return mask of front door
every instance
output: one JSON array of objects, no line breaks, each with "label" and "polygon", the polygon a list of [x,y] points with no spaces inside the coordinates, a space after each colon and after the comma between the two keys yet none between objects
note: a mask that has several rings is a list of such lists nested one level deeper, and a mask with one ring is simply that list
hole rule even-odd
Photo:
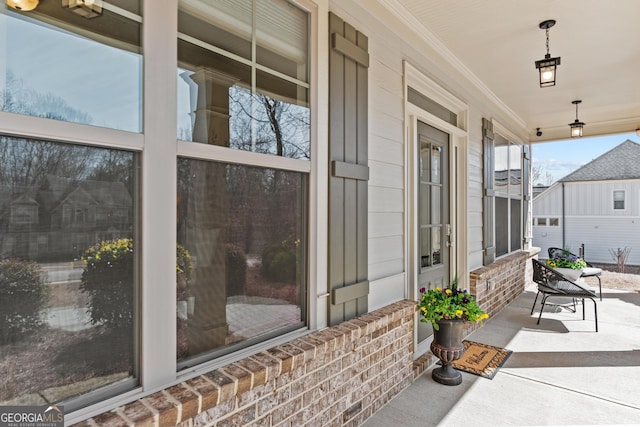
[{"label": "front door", "polygon": [[[445,287],[450,281],[450,264],[451,228],[449,205],[449,134],[422,122],[418,122],[417,143],[419,151],[418,156],[418,170],[417,231],[418,247],[416,264],[418,268],[418,288],[426,288]],[[430,324],[419,322],[418,331],[418,344],[431,336],[433,332]]]}]

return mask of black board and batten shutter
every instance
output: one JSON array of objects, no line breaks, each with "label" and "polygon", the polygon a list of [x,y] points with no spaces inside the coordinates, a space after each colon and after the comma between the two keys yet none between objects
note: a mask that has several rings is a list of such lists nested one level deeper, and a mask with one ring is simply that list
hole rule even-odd
[{"label": "black board and batten shutter", "polygon": [[329,94],[329,160],[330,164],[329,191],[329,268],[328,275],[330,295],[329,314],[329,325],[335,325],[368,312],[369,287],[368,276],[368,181],[369,177],[368,158],[368,68],[369,64],[368,38],[334,14],[330,13]]},{"label": "black board and batten shutter", "polygon": [[484,162],[483,169],[483,187],[484,192],[483,197],[483,264],[486,265],[493,263],[496,257],[495,234],[494,212],[495,200],[494,175],[494,164],[495,164],[493,123],[489,120],[483,117],[482,121],[483,153]]}]

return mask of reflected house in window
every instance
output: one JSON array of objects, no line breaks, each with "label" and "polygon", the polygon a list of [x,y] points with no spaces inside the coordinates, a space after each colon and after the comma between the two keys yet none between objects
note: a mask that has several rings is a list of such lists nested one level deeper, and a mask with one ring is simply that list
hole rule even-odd
[{"label": "reflected house in window", "polygon": [[18,227],[25,226],[29,227],[38,224],[38,211],[39,203],[27,194],[23,194],[11,202],[11,215],[10,222],[13,227]]},{"label": "reflected house in window", "polygon": [[40,260],[52,260],[72,257],[77,259],[87,247],[104,240],[114,239],[131,234],[130,226],[133,214],[132,198],[125,184],[121,182],[87,181],[80,182],[49,176],[41,184],[27,187],[3,186],[0,190],[0,226],[6,236],[0,244],[0,257],[15,256]]}]

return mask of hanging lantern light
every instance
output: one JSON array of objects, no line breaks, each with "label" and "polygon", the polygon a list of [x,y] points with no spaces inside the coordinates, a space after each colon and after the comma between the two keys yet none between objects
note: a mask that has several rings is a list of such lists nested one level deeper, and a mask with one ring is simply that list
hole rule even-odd
[{"label": "hanging lantern light", "polygon": [[578,120],[578,105],[583,101],[579,100],[575,100],[571,102],[576,106],[576,118],[574,122],[569,124],[571,131],[571,137],[573,138],[578,137],[582,137],[583,135],[583,128],[586,124]]},{"label": "hanging lantern light", "polygon": [[549,51],[549,29],[555,25],[556,21],[554,20],[546,20],[539,24],[539,29],[544,29],[546,33],[546,53],[545,58],[537,61],[535,61],[535,65],[539,72],[539,76],[540,88],[545,87],[554,86],[556,83],[556,68],[560,63],[560,57],[551,58]]}]

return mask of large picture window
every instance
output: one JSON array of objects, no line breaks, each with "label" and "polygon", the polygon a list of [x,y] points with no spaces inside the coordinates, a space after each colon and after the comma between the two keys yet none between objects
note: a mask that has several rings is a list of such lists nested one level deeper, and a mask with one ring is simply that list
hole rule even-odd
[{"label": "large picture window", "polygon": [[[70,424],[180,380],[208,360],[207,368],[254,351],[257,344],[276,345],[309,328],[309,276],[309,212],[312,179],[310,35],[313,0],[176,0],[159,7],[154,0],[112,0],[81,3],[40,0],[32,11],[0,5],[0,196],[0,405],[63,404]],[[164,36],[177,41],[177,49]],[[142,4],[146,6],[143,27]]]},{"label": "large picture window", "polygon": [[0,158],[3,166],[0,170],[0,373],[0,404],[42,405],[62,402],[71,409],[89,401],[80,399],[69,405],[68,401],[102,388],[102,397],[131,389],[136,383],[137,373],[135,351],[137,249],[135,245],[138,156],[131,152],[4,136],[0,136]]},{"label": "large picture window", "polygon": [[[178,12],[178,39],[177,102],[178,140],[215,146],[217,152],[201,146],[198,155],[178,158],[178,201],[177,224],[179,260],[177,295],[177,357],[179,370],[306,326],[307,210],[309,160],[311,156],[309,93],[309,14],[287,0],[240,0],[231,2],[214,0],[180,0]],[[234,164],[213,161],[220,148],[228,150]],[[254,165],[257,157],[261,166]]]}]

